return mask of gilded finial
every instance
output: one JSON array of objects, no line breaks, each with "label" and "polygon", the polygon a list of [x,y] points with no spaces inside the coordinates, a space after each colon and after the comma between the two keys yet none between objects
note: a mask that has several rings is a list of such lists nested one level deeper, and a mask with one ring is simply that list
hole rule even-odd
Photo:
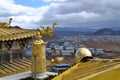
[{"label": "gilded finial", "polygon": [[42,36],[40,36],[40,32],[38,31],[37,30],[36,40],[41,40]]}]

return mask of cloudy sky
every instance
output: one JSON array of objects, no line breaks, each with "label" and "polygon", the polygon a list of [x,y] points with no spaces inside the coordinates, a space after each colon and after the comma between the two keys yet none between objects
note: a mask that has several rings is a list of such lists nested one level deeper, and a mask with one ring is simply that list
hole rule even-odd
[{"label": "cloudy sky", "polygon": [[13,19],[11,26],[12,25],[16,25],[20,26],[24,28],[35,28],[35,29],[42,25],[42,26],[46,26],[50,25],[54,22],[57,22],[57,27],[72,27],[89,28],[101,28],[105,27],[109,28],[114,27],[120,27],[120,1],[118,0],[1,0],[0,3],[0,21],[8,21],[8,20],[11,16]]}]

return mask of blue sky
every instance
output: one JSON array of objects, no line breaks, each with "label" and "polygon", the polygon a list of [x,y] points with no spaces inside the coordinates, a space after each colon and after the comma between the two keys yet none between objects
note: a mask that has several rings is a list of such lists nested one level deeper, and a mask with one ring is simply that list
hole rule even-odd
[{"label": "blue sky", "polygon": [[50,2],[46,2],[42,0],[15,0],[15,3],[18,4],[30,7],[35,7],[36,8],[42,6],[50,5]]},{"label": "blue sky", "polygon": [[57,27],[76,27],[90,29],[105,28],[109,28],[120,27],[120,1],[118,0],[1,0],[0,3],[0,21],[8,21],[11,16],[13,19],[13,20],[11,25],[14,26],[16,25],[21,27],[24,28],[30,28],[35,29],[41,26],[48,26],[53,25],[51,24],[55,22],[58,24]]}]

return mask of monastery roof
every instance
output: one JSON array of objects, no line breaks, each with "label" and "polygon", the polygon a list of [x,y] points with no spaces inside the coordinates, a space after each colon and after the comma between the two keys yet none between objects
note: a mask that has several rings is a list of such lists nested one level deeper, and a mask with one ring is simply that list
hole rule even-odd
[{"label": "monastery roof", "polygon": [[26,29],[19,28],[9,27],[2,27],[4,28],[0,28],[0,41],[4,41],[13,40],[20,39],[24,38],[31,37],[35,36],[37,33],[37,31]]},{"label": "monastery roof", "polygon": [[[87,62],[83,63],[79,62],[81,63],[78,63],[70,68],[59,75],[53,78],[52,80],[80,80],[78,79],[82,80],[82,78],[87,77],[85,76],[90,76],[90,75],[99,73],[103,71],[107,71],[109,69],[115,69],[113,68],[117,66],[120,67],[119,63],[120,65],[120,59],[102,59],[100,60],[91,60]],[[88,80],[88,79],[84,79],[84,80]],[[90,79],[90,80],[94,80],[93,79]],[[96,80],[98,79],[94,79],[95,80]],[[109,80],[108,78],[107,80]]]}]

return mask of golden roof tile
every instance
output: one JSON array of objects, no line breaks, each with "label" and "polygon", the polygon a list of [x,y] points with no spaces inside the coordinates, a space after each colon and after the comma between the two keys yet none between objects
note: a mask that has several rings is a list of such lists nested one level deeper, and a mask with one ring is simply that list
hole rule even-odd
[{"label": "golden roof tile", "polygon": [[37,35],[37,31],[25,29],[19,28],[11,28],[7,27],[9,28],[0,28],[0,41],[4,41],[13,40],[25,38],[30,37],[36,36]]}]

